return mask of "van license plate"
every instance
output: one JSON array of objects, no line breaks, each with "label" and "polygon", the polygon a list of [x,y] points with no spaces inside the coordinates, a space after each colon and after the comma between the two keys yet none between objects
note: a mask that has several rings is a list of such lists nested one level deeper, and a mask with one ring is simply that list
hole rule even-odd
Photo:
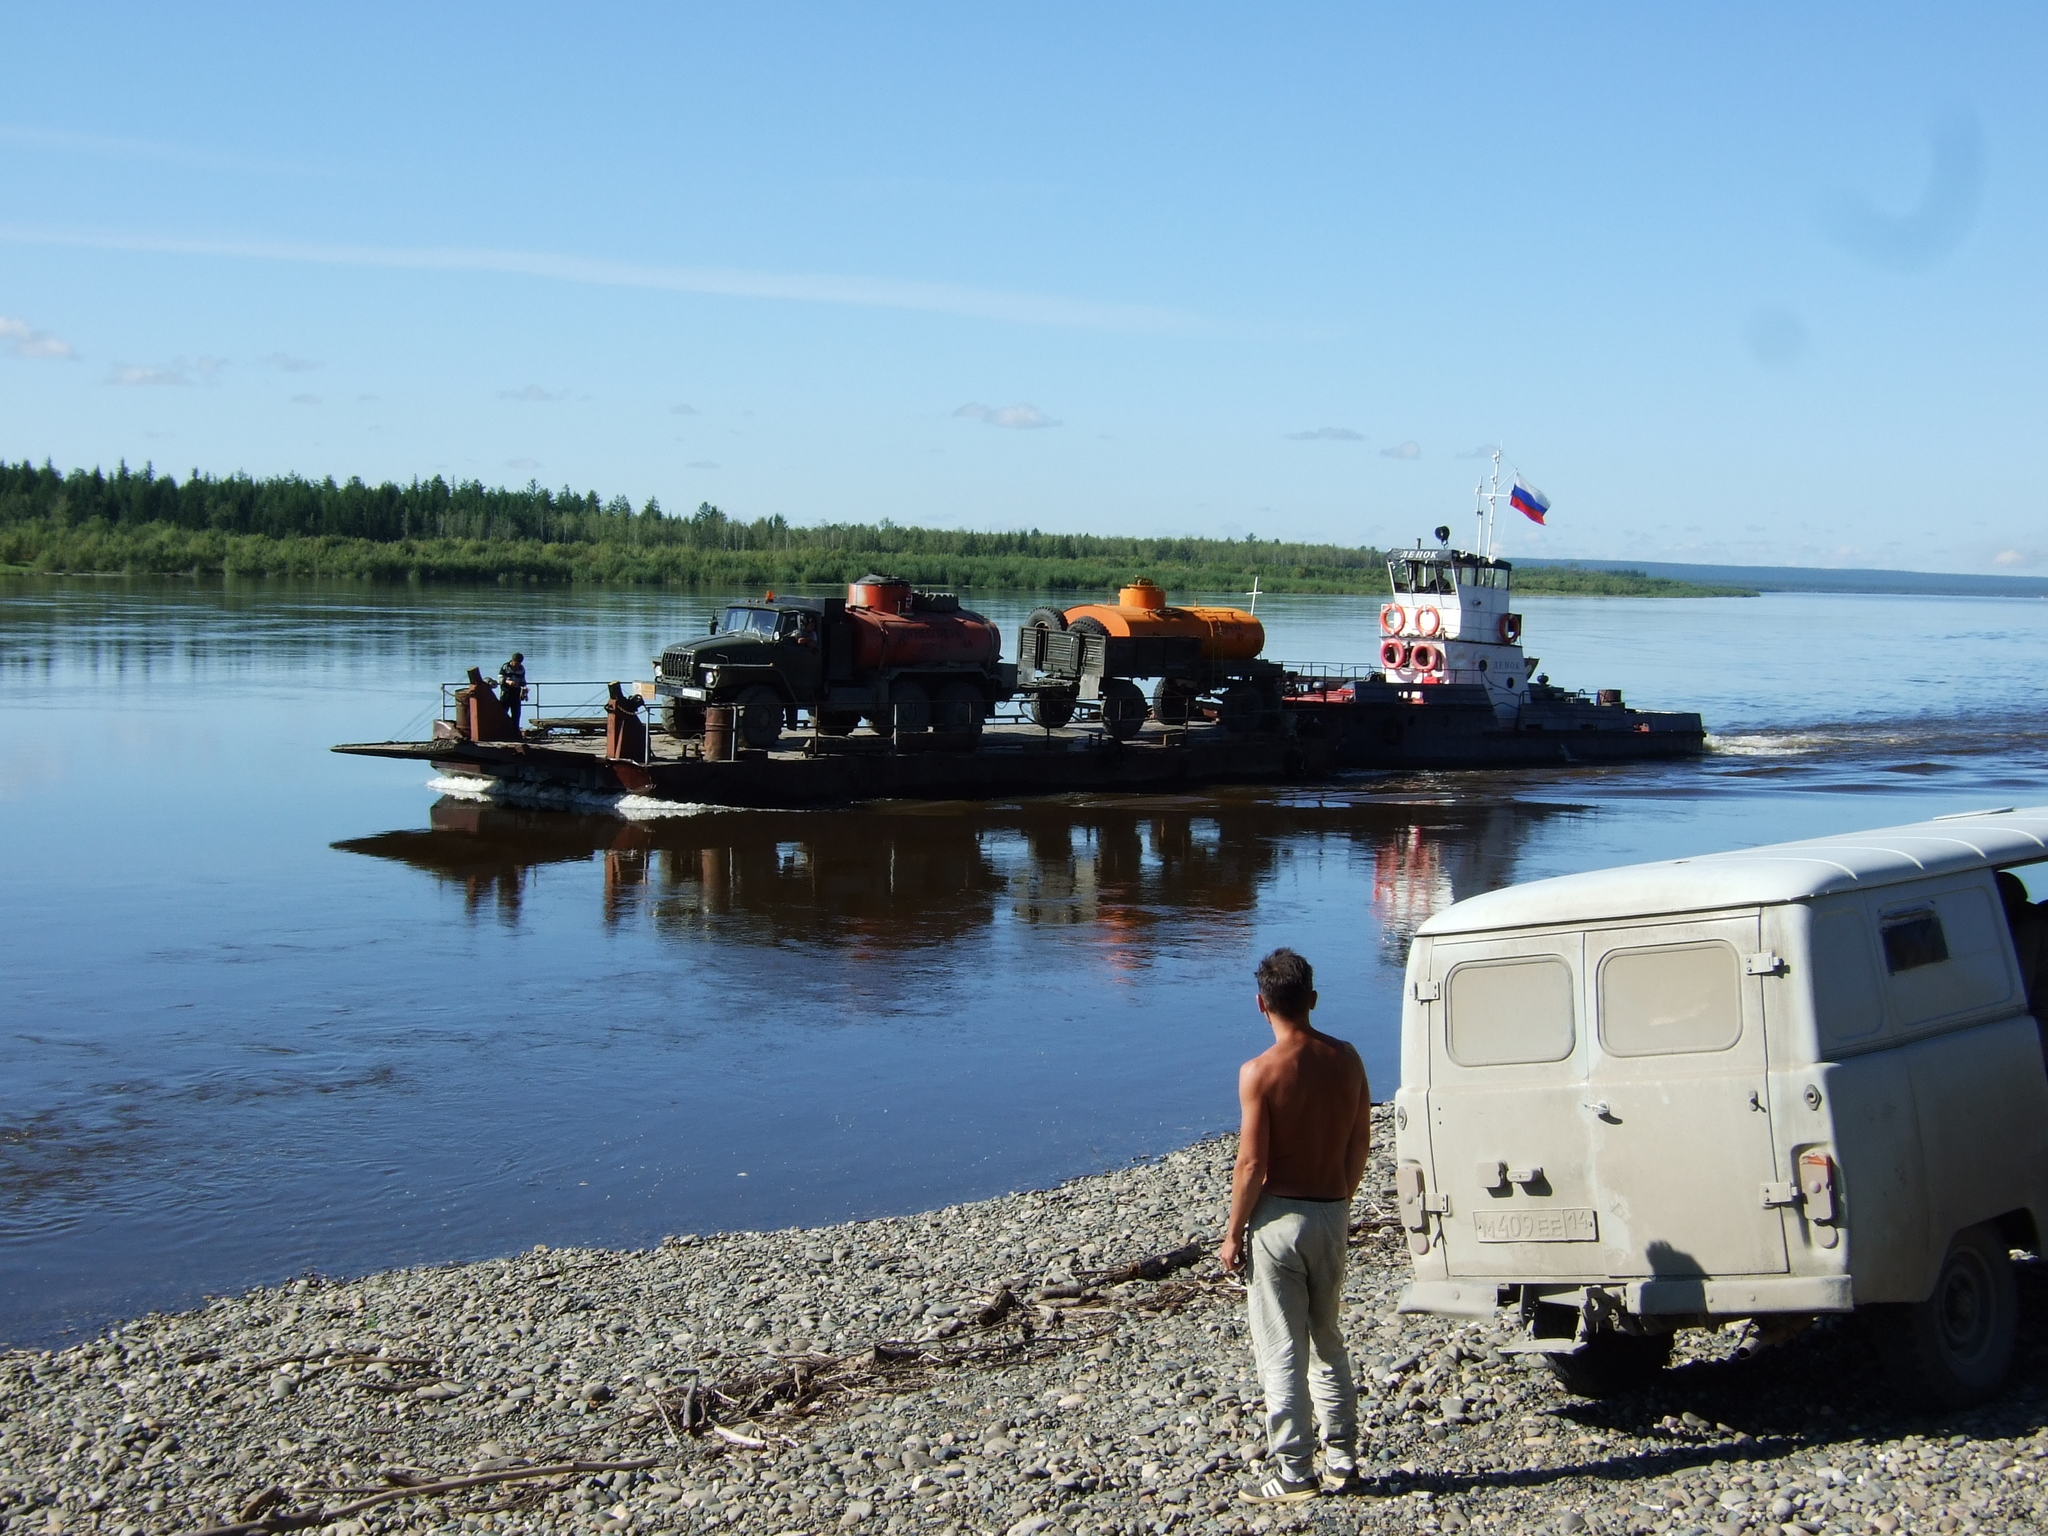
[{"label": "van license plate", "polygon": [[1591,1242],[1597,1240],[1596,1212],[1589,1208],[1552,1208],[1474,1212],[1474,1221],[1478,1242]]}]

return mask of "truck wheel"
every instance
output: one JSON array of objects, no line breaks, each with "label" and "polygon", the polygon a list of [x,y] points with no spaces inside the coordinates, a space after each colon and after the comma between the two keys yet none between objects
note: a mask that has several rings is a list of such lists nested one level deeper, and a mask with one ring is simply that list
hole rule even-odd
[{"label": "truck wheel", "polygon": [[844,737],[853,733],[861,723],[862,715],[858,710],[828,710],[820,710],[816,716],[818,728],[823,736]]},{"label": "truck wheel", "polygon": [[2002,1387],[2014,1358],[2018,1302],[2006,1240],[1993,1224],[1977,1224],[1954,1235],[1931,1295],[1921,1303],[1867,1307],[1880,1352],[1903,1404],[1919,1407],[1930,1402],[1944,1409],[1959,1409],[1985,1400]]},{"label": "truck wheel", "polygon": [[1030,695],[1030,714],[1034,723],[1045,729],[1054,730],[1065,727],[1072,719],[1076,706],[1076,696],[1071,693],[1051,691],[1036,691]]},{"label": "truck wheel", "polygon": [[1220,724],[1233,734],[1248,734],[1259,726],[1261,703],[1257,691],[1248,685],[1238,684],[1227,688],[1218,700],[1217,717]]},{"label": "truck wheel", "polygon": [[1146,717],[1147,710],[1143,693],[1135,683],[1123,678],[1112,678],[1104,680],[1101,691],[1101,708],[1104,725],[1109,735],[1120,741],[1130,740],[1137,735]]},{"label": "truck wheel", "polygon": [[702,736],[704,727],[704,708],[700,705],[672,698],[662,701],[662,722],[670,737],[679,738]]},{"label": "truck wheel", "polygon": [[1025,627],[1046,629],[1056,632],[1064,632],[1067,628],[1067,622],[1063,611],[1049,606],[1042,606],[1032,610],[1026,620]]},{"label": "truck wheel", "polygon": [[1546,1362],[1559,1383],[1576,1395],[1598,1399],[1621,1395],[1648,1385],[1669,1364],[1673,1343],[1672,1334],[1638,1335],[1603,1330],[1590,1336],[1581,1352],[1571,1355],[1547,1355]]},{"label": "truck wheel", "polygon": [[741,692],[735,702],[740,736],[748,747],[759,750],[774,750],[780,743],[784,723],[785,705],[779,694],[765,685],[754,685]]},{"label": "truck wheel", "polygon": [[1154,686],[1151,704],[1152,714],[1161,724],[1176,727],[1188,724],[1194,713],[1197,694],[1184,683],[1175,680],[1161,679]]},{"label": "truck wheel", "polygon": [[930,694],[922,685],[912,682],[898,682],[891,687],[890,694],[893,707],[892,715],[895,733],[899,735],[920,734],[930,729],[932,718]]},{"label": "truck wheel", "polygon": [[978,741],[981,734],[985,715],[984,701],[980,690],[971,683],[956,681],[941,687],[933,706],[932,717],[934,728],[972,743]]}]

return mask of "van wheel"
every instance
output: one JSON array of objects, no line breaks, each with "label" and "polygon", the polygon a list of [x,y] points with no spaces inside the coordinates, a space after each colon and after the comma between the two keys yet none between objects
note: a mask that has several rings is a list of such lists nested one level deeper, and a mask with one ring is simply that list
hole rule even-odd
[{"label": "van wheel", "polygon": [[743,691],[736,700],[739,728],[741,736],[747,746],[759,750],[774,750],[780,743],[785,717],[785,702],[774,690],[763,685],[755,685]]},{"label": "van wheel", "polygon": [[1598,1399],[1621,1395],[1648,1386],[1669,1363],[1673,1345],[1672,1334],[1638,1335],[1604,1331],[1593,1334],[1578,1354],[1545,1356],[1550,1369],[1561,1385],[1576,1395]]},{"label": "van wheel", "polygon": [[2014,1358],[2017,1326],[2017,1298],[2007,1242],[1994,1225],[1983,1224],[1960,1231],[1952,1240],[1931,1296],[1917,1304],[1874,1306],[1866,1308],[1881,1356],[1904,1405],[1919,1406],[1931,1402],[1951,1410],[1984,1401],[2002,1387]]}]

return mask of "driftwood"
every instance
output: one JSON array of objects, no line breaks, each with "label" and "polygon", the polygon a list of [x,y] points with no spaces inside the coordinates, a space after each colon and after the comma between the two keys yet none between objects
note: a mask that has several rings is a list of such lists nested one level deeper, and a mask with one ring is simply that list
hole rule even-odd
[{"label": "driftwood", "polygon": [[496,1483],[627,1470],[642,1470],[659,1464],[657,1457],[625,1461],[560,1463],[481,1472],[434,1482],[408,1482],[337,1507],[312,1510],[280,1509],[287,1499],[283,1488],[271,1487],[254,1496],[239,1513],[238,1523],[204,1529],[195,1536],[253,1536],[307,1529],[345,1519],[370,1508],[399,1499],[430,1497]]},{"label": "driftwood", "polygon": [[1096,1285],[1112,1285],[1138,1280],[1158,1280],[1178,1270],[1190,1267],[1200,1262],[1208,1251],[1206,1244],[1195,1242],[1159,1255],[1154,1255],[1114,1269],[1082,1272]]}]

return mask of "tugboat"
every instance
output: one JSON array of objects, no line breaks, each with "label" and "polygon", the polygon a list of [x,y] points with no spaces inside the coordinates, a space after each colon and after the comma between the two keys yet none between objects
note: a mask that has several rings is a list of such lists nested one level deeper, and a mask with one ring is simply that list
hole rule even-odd
[{"label": "tugboat", "polygon": [[1342,768],[1461,768],[1651,760],[1698,756],[1704,751],[1705,725],[1697,713],[1640,711],[1627,706],[1619,689],[1601,689],[1594,695],[1553,687],[1522,648],[1523,618],[1512,607],[1512,564],[1491,554],[1493,506],[1501,496],[1496,452],[1492,492],[1479,491],[1479,553],[1452,548],[1448,525],[1435,530],[1437,544],[1389,552],[1390,599],[1379,608],[1379,667],[1359,678],[1298,676],[1285,702],[1297,736],[1331,741]]}]

